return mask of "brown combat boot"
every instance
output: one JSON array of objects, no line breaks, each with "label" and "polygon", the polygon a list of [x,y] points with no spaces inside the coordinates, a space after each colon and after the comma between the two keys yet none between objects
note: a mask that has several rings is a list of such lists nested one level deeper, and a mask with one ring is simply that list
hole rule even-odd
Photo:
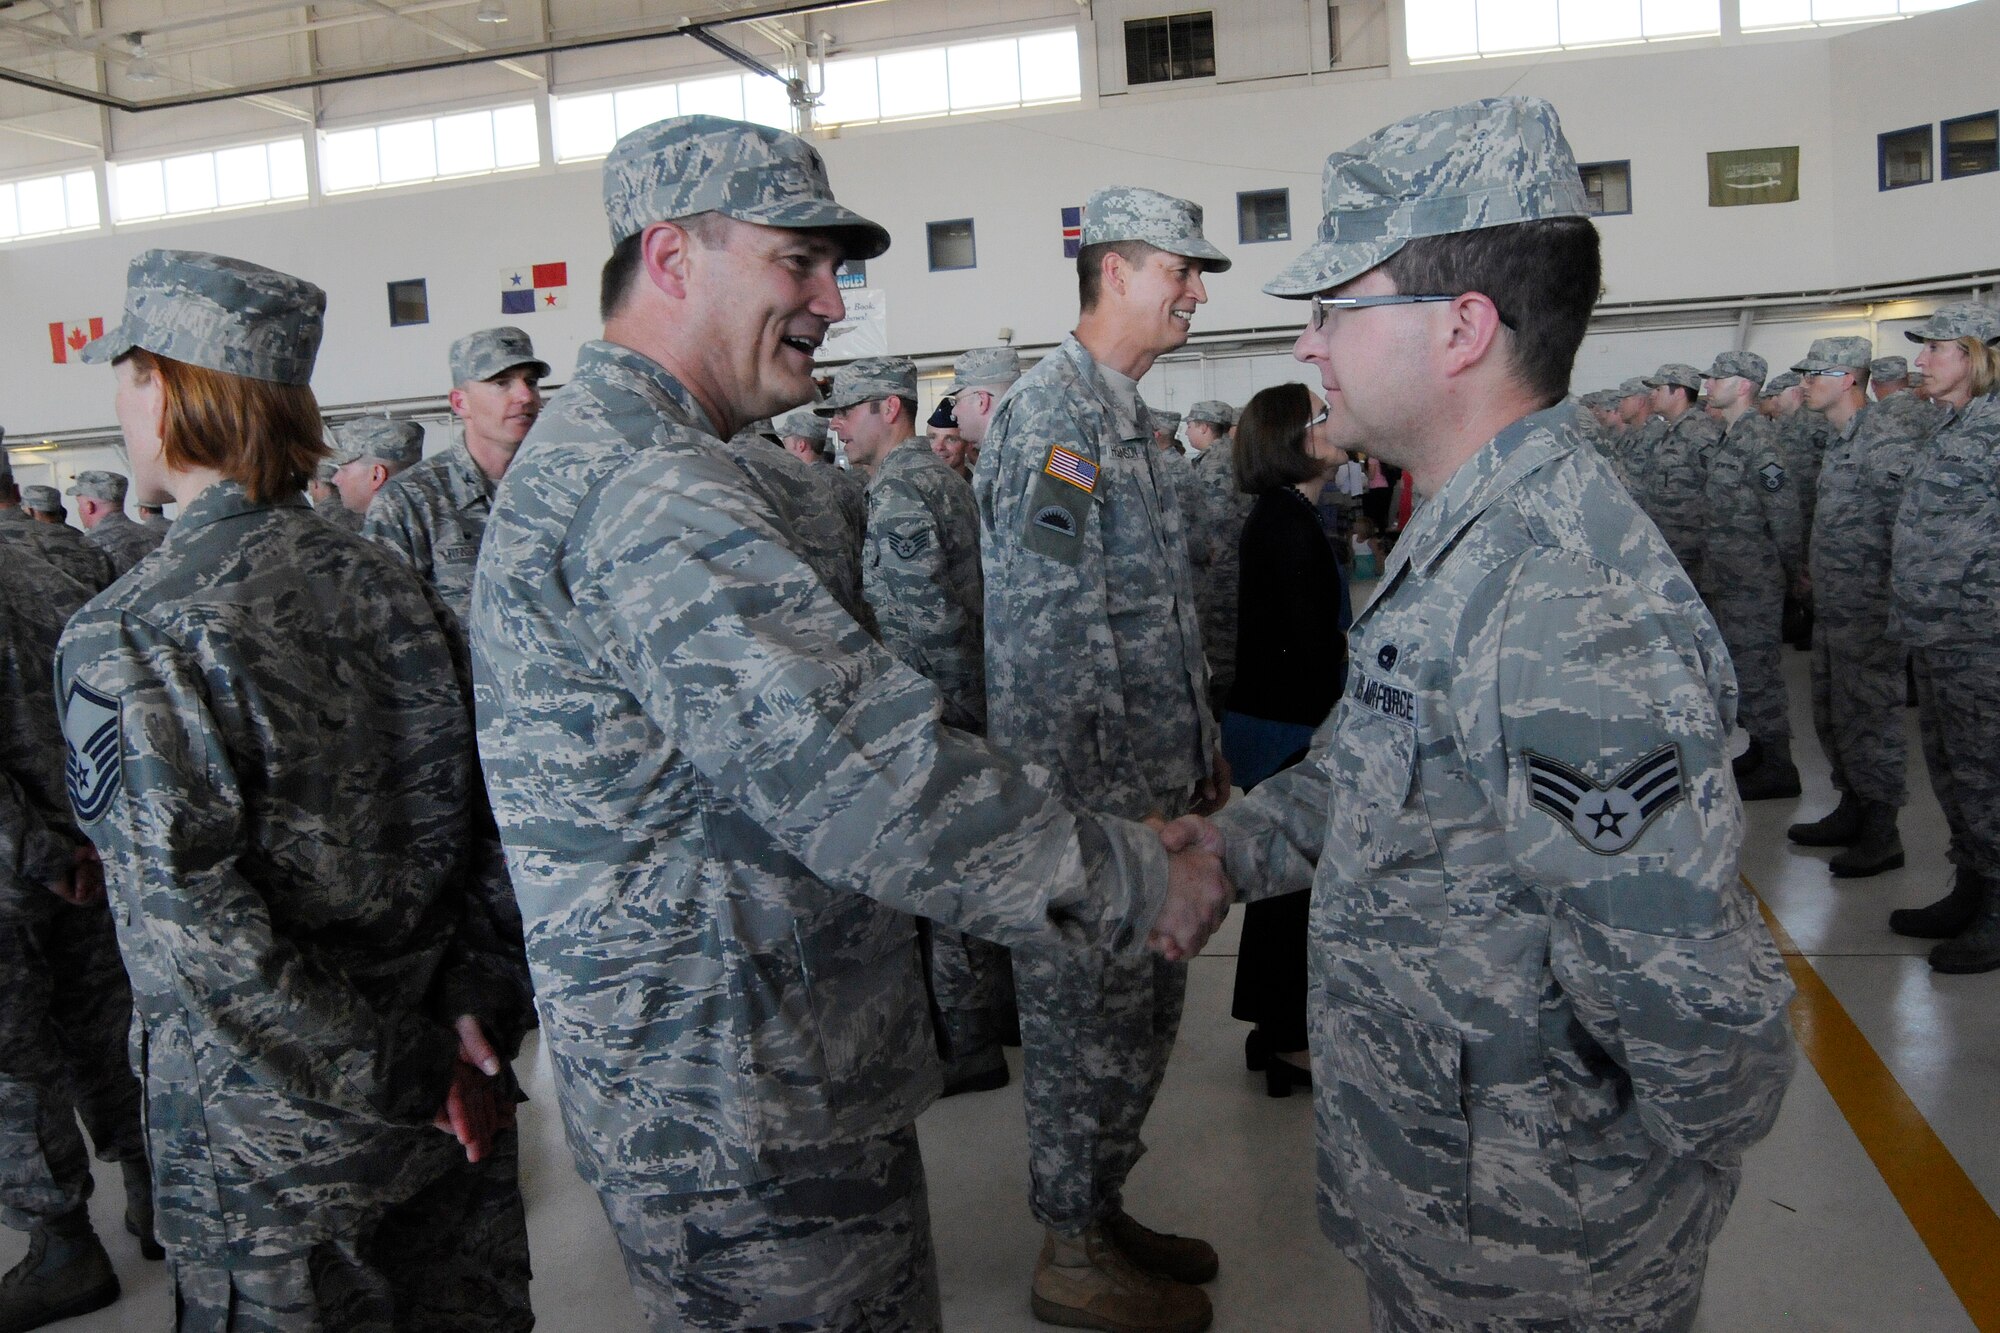
[{"label": "brown combat boot", "polygon": [[1137,1268],[1120,1252],[1103,1227],[1093,1227],[1074,1239],[1047,1231],[1033,1279],[1032,1309],[1036,1319],[1060,1326],[1101,1330],[1105,1333],[1200,1333],[1210,1327],[1213,1315],[1209,1299],[1198,1287],[1150,1275]]},{"label": "brown combat boot", "polygon": [[1146,1273],[1189,1285],[1204,1284],[1214,1279],[1218,1271],[1218,1257],[1213,1247],[1200,1239],[1157,1232],[1140,1224],[1122,1210],[1103,1225],[1106,1233],[1126,1259]]}]

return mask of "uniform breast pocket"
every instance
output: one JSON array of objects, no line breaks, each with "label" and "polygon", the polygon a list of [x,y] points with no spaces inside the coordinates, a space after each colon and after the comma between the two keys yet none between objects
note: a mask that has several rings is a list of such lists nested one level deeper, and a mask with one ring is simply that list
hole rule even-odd
[{"label": "uniform breast pocket", "polygon": [[1419,784],[1419,748],[1416,728],[1351,705],[1338,730],[1336,781],[1339,818],[1349,832],[1349,878],[1432,863],[1437,859],[1438,847]]}]

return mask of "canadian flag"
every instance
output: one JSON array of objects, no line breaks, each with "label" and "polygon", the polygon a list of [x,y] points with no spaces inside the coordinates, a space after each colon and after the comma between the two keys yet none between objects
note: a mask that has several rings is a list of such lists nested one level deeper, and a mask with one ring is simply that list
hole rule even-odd
[{"label": "canadian flag", "polygon": [[90,341],[102,336],[104,332],[104,320],[100,317],[94,317],[83,322],[73,323],[53,322],[48,325],[53,360],[54,364],[68,364],[72,353],[79,352]]}]

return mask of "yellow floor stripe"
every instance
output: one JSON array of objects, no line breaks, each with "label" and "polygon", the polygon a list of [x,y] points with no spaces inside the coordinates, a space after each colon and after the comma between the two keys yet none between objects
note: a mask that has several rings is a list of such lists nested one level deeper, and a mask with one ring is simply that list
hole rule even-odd
[{"label": "yellow floor stripe", "polygon": [[1790,971],[1798,993],[1790,1011],[1799,1043],[1976,1327],[1984,1333],[2000,1333],[2000,1218],[1943,1144],[1850,1016],[1760,896],[1759,906]]}]

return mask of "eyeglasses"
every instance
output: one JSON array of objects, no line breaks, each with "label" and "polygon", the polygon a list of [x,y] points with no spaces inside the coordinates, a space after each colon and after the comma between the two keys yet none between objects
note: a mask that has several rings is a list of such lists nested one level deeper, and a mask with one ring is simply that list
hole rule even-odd
[{"label": "eyeglasses", "polygon": [[[1315,332],[1321,331],[1329,320],[1330,312],[1384,306],[1396,306],[1455,301],[1463,293],[1453,294],[1396,294],[1354,297],[1327,297],[1316,295],[1311,297],[1310,329]],[[1512,330],[1518,326],[1496,307],[1496,313],[1504,326]]]},{"label": "eyeglasses", "polygon": [[1306,428],[1308,432],[1326,423],[1329,418],[1329,408],[1323,407],[1317,414],[1310,418],[1306,424]]},{"label": "eyeglasses", "polygon": [[1850,369],[1843,368],[1822,369],[1808,370],[1801,372],[1803,376],[1811,378],[1832,378],[1844,376],[1853,373]]}]

